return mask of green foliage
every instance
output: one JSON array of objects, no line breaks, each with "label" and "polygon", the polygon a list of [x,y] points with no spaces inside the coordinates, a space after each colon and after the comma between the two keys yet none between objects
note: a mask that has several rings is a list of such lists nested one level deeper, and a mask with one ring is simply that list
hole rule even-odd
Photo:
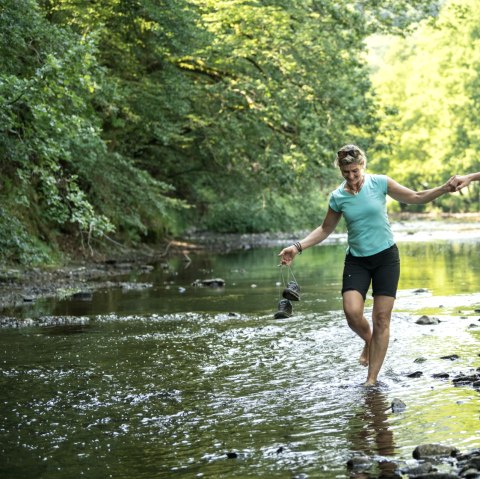
[{"label": "green foliage", "polygon": [[3,175],[0,202],[17,205],[9,210],[12,220],[41,240],[54,243],[56,236],[75,233],[80,239],[114,233],[119,240],[139,241],[179,233],[185,225],[232,231],[262,231],[298,227],[317,221],[315,197],[338,180],[332,166],[334,150],[343,143],[354,141],[368,148],[378,125],[365,58],[365,38],[376,31],[403,32],[421,17],[435,14],[436,1],[362,1],[180,0],[174,2],[145,0],[94,2],[87,0],[4,0],[0,13],[0,166]]},{"label": "green foliage", "polygon": [[0,207],[0,263],[5,264],[14,262],[18,262],[23,264],[36,265],[45,264],[51,262],[53,258],[53,252],[34,235],[28,232],[22,222],[4,208]]},{"label": "green foliage", "polygon": [[[387,171],[399,181],[413,188],[431,187],[447,180],[451,175],[480,170],[479,150],[480,146],[480,126],[478,118],[480,75],[480,32],[476,18],[480,7],[479,0],[447,2],[435,24],[425,23],[414,36],[398,40],[388,53],[385,64],[374,77],[382,115],[379,142],[382,146],[370,166]],[[468,210],[473,207],[478,208],[478,183],[460,195],[442,198],[441,203],[445,209],[452,211]]]}]

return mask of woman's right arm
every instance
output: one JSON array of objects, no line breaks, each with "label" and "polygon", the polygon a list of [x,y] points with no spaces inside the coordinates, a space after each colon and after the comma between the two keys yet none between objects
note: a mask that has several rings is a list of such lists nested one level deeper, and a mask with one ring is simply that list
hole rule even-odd
[{"label": "woman's right arm", "polygon": [[[335,229],[341,217],[342,213],[335,211],[329,207],[326,215],[321,225],[311,232],[305,238],[300,241],[300,252],[307,248],[320,243],[326,239]],[[294,244],[282,250],[279,254],[282,264],[290,264],[299,252],[298,248]]]}]

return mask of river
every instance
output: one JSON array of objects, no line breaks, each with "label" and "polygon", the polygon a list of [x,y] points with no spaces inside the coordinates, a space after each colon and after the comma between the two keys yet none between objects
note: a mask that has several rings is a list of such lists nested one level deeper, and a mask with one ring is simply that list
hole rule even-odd
[{"label": "river", "polygon": [[[179,258],[156,264],[151,272],[132,272],[126,280],[144,285],[140,289],[110,288],[95,292],[89,300],[41,300],[18,311],[19,318],[63,318],[63,324],[55,325],[48,321],[25,328],[1,330],[0,444],[2,453],[1,478],[214,478],[350,478],[346,463],[353,453],[364,452],[380,461],[371,477],[410,462],[415,445],[439,442],[465,451],[480,447],[479,391],[471,387],[455,387],[451,380],[455,375],[469,372],[480,366],[480,242],[466,236],[459,240],[400,241],[402,275],[392,321],[390,347],[380,376],[381,386],[372,390],[362,387],[367,371],[356,362],[362,347],[359,339],[348,329],[341,308],[340,284],[345,245],[340,243],[314,247],[298,257],[292,270],[278,267],[278,247],[259,248],[219,255],[192,255],[190,264]],[[294,277],[301,286],[301,301],[294,303],[294,316],[286,319],[273,319],[284,281]],[[226,286],[218,288],[192,286],[196,280],[223,278]],[[438,325],[417,325],[416,320],[424,314],[441,319]],[[407,404],[404,412],[394,413],[389,407],[395,397]],[[431,376],[446,372],[450,377],[442,380]],[[458,360],[440,359],[455,354]],[[420,377],[407,376],[416,371]]]}]

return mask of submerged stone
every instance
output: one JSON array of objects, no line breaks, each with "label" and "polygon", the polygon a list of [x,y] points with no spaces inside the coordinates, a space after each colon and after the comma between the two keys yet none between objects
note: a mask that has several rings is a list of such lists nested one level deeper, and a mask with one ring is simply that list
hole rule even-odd
[{"label": "submerged stone", "polygon": [[409,477],[413,476],[415,477],[420,475],[429,473],[435,470],[430,462],[426,462],[416,466],[407,468],[402,468],[401,471],[404,474],[408,475]]},{"label": "submerged stone", "polygon": [[392,400],[391,407],[392,411],[395,413],[404,411],[406,408],[406,404],[401,400],[397,398],[395,398]]}]

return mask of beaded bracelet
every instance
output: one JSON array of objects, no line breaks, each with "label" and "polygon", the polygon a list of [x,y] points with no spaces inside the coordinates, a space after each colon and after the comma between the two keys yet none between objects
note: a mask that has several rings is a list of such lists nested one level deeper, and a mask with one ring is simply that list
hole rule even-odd
[{"label": "beaded bracelet", "polygon": [[301,254],[303,250],[303,249],[300,242],[295,242],[293,245],[295,246],[298,252],[298,254]]}]

